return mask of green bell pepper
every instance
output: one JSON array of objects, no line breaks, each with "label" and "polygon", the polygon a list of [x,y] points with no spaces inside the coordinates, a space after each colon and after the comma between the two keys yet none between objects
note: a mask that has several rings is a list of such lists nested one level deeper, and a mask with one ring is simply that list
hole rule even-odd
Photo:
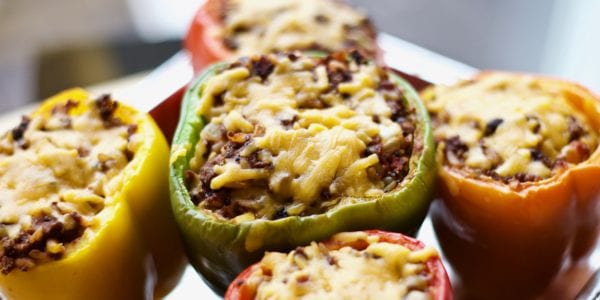
[{"label": "green bell pepper", "polygon": [[286,251],[300,245],[304,245],[315,240],[322,240],[338,232],[369,229],[378,229],[394,231],[415,235],[425,217],[431,200],[435,174],[434,143],[428,114],[418,95],[408,83],[388,70],[389,80],[401,88],[405,103],[415,115],[415,128],[408,174],[397,187],[377,198],[363,199],[347,205],[336,207],[323,213],[304,216],[290,216],[275,220],[259,219],[237,223],[217,218],[213,213],[194,205],[186,185],[185,172],[190,169],[190,161],[194,156],[196,145],[200,139],[200,132],[209,121],[207,117],[198,114],[198,108],[207,103],[200,103],[207,81],[230,64],[218,63],[208,68],[191,84],[184,97],[181,116],[173,141],[171,152],[170,171],[171,204],[186,246],[190,261],[197,271],[203,275],[207,283],[218,292],[223,293],[231,281],[245,268],[251,264],[257,262],[266,250]]}]

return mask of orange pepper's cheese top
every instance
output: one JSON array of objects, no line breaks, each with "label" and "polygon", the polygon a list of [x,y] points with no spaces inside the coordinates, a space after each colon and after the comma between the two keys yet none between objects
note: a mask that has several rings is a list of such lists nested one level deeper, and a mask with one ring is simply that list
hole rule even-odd
[{"label": "orange pepper's cheese top", "polygon": [[[136,149],[135,127],[123,123],[112,115],[116,103],[105,97],[95,102],[81,103],[73,101],[56,105],[50,115],[36,114],[31,117],[25,117],[19,126],[3,135],[0,141],[0,234],[1,240],[2,270],[5,274],[15,268],[25,270],[39,263],[60,258],[87,228],[99,226],[96,216],[112,201],[111,197],[119,188],[119,173],[128,163]],[[85,112],[78,114],[69,114],[75,110]]]},{"label": "orange pepper's cheese top", "polygon": [[357,249],[350,246],[344,246],[338,249],[329,249],[323,244],[314,242],[305,247],[300,247],[289,253],[268,252],[257,267],[243,283],[255,293],[255,299],[410,299],[419,300],[432,299],[431,292],[428,288],[431,275],[427,274],[425,262],[438,255],[434,248],[429,247],[413,251],[401,245],[378,241],[377,237],[367,235],[362,231],[352,233],[341,233],[333,237],[334,241],[338,240],[343,244],[366,244],[363,249]]},{"label": "orange pepper's cheese top", "polygon": [[374,38],[374,31],[366,16],[347,5],[338,1],[324,0],[264,0],[260,1],[244,0],[226,0],[223,31],[219,34],[223,37],[226,46],[239,55],[248,55],[275,51],[296,50],[325,50],[332,51],[355,47],[363,50],[368,54],[372,55],[375,51]]},{"label": "orange pepper's cheese top", "polygon": [[425,93],[424,100],[433,120],[436,138],[446,149],[446,163],[459,167],[466,167],[486,175],[505,180],[515,178],[521,181],[532,181],[550,177],[562,171],[570,165],[585,161],[598,145],[598,135],[589,125],[584,114],[571,105],[559,88],[544,84],[541,79],[523,75],[493,74],[474,81],[461,83],[455,86],[438,86]]},{"label": "orange pepper's cheese top", "polygon": [[[381,69],[370,63],[331,59],[328,63],[321,59],[280,55],[253,57],[248,66],[235,65],[206,81],[198,113],[210,120],[202,131],[191,167],[199,175],[193,191],[202,207],[219,206],[224,197],[234,202],[238,211],[232,214],[239,221],[257,218],[275,218],[277,214],[298,215],[320,211],[363,198],[377,197],[395,187],[406,175],[412,144],[412,116],[402,99],[402,94],[398,87],[389,82]],[[405,129],[395,119],[401,109],[405,122]],[[270,69],[268,76],[255,73],[264,68]],[[222,211],[223,206],[215,208],[228,215],[231,211]],[[389,90],[381,90],[383,81]]]}]

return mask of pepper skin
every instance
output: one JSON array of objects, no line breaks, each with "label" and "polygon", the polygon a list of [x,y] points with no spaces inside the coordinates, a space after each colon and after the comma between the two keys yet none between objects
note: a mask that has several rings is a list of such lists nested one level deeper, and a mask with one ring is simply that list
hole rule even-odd
[{"label": "pepper skin", "polygon": [[[465,173],[443,164],[443,154],[438,153],[439,187],[436,199],[432,205],[432,218],[441,247],[447,259],[455,271],[459,282],[468,297],[491,299],[530,299],[540,294],[560,270],[583,260],[594,244],[600,230],[600,149],[595,149],[587,160],[568,169],[564,173],[532,183],[522,190],[518,191],[501,182],[492,180],[485,181],[467,177]],[[584,113],[593,130],[600,131],[600,106],[597,97],[584,88],[574,84],[554,79],[540,78],[540,88],[560,89],[565,98],[578,110]],[[481,73],[475,80],[485,77],[487,73]],[[425,92],[422,98],[432,97]]]},{"label": "pepper skin", "polygon": [[[184,47],[190,56],[193,68],[196,73],[202,72],[204,68],[214,63],[226,60],[234,56],[234,53],[225,47],[223,41],[215,37],[215,32],[218,32],[223,25],[220,15],[225,8],[223,8],[226,1],[222,0],[207,0],[199,9],[193,19],[184,41]],[[380,48],[376,47],[375,59],[379,62],[383,62],[383,54]],[[375,34],[373,34],[373,43],[375,43]],[[289,51],[294,49],[285,49]]]},{"label": "pepper skin", "polygon": [[[429,280],[429,285],[432,295],[432,300],[449,300],[453,299],[452,289],[448,275],[440,257],[431,258],[425,262],[426,266],[425,272],[431,276]],[[229,287],[225,295],[225,300],[250,300],[254,299],[253,293],[247,286],[243,284],[251,275],[257,267],[261,266],[257,263],[244,270],[232,283]],[[413,251],[422,249],[426,246],[420,241],[402,234],[377,230],[367,230],[366,233],[370,236],[377,236],[379,242],[383,242],[401,245]],[[330,250],[342,248],[347,245],[334,241],[329,240],[322,243]]]},{"label": "pepper skin", "polygon": [[190,262],[212,287],[218,292],[223,293],[231,281],[246,267],[259,260],[265,250],[277,250],[286,251],[298,245],[303,245],[315,240],[322,240],[337,232],[369,229],[373,228],[397,231],[415,235],[425,216],[432,196],[432,188],[435,178],[435,164],[433,138],[428,115],[416,92],[399,77],[390,73],[390,78],[405,91],[405,96],[417,115],[415,144],[417,145],[410,160],[410,179],[404,182],[401,188],[386,194],[379,199],[343,206],[321,214],[300,217],[296,216],[273,220],[258,220],[234,224],[228,221],[217,219],[194,205],[185,184],[185,173],[194,154],[195,145],[199,142],[199,134],[207,120],[196,113],[206,81],[226,64],[216,64],[201,74],[190,87],[185,96],[182,108],[182,114],[174,139],[171,152],[170,181],[172,207],[184,240]]},{"label": "pepper skin", "polygon": [[[127,123],[137,124],[136,134],[142,135],[142,143],[127,166],[122,171],[122,180],[111,200],[97,216],[99,220],[97,227],[89,227],[61,259],[40,264],[25,272],[16,270],[6,275],[0,274],[0,290],[9,299],[150,299],[166,295],[177,283],[183,272],[186,262],[175,224],[168,205],[168,191],[166,187],[168,148],[164,137],[150,116],[120,103],[114,115]],[[80,89],[70,89],[50,98],[44,102],[34,115],[50,115],[53,108],[58,104],[63,104],[70,100],[80,102],[79,106],[71,110],[70,114],[81,114],[87,109],[90,98],[86,92]]]},{"label": "pepper skin", "polygon": [[197,72],[199,72],[209,65],[226,59],[234,54],[224,46],[223,42],[214,37],[214,31],[221,27],[221,22],[219,19],[219,11],[221,10],[222,0],[208,0],[202,5],[194,17],[184,41],[184,46],[187,50],[191,58],[193,68]]}]

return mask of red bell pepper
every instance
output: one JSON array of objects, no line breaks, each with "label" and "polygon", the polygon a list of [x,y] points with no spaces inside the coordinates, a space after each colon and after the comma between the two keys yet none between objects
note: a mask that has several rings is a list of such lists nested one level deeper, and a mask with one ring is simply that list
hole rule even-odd
[{"label": "red bell pepper", "polygon": [[[207,0],[199,9],[193,19],[184,41],[184,46],[190,55],[193,68],[196,73],[200,72],[206,67],[214,63],[225,60],[233,56],[235,54],[227,48],[217,34],[223,26],[222,14],[225,10],[226,1],[222,0]],[[374,58],[379,62],[383,62],[383,54],[380,48],[376,46]],[[376,43],[375,29],[372,29],[373,33],[372,42]],[[341,49],[331,49],[336,51]],[[288,50],[296,50],[294,49],[285,49]]]},{"label": "red bell pepper", "polygon": [[[429,289],[433,300],[449,300],[453,299],[453,293],[449,278],[442,262],[441,258],[439,256],[431,258],[425,262],[426,270],[424,271],[430,275],[429,284]],[[244,283],[258,267],[260,269],[260,263],[257,263],[244,270],[230,285],[225,295],[225,300],[253,300],[255,291]],[[391,243],[401,245],[413,251],[422,249],[426,246],[420,241],[399,233],[389,232],[378,230],[367,230],[366,233],[370,236],[377,236],[379,242]],[[330,239],[322,243],[329,250],[335,250],[347,246],[355,248],[361,248],[361,245],[355,243],[342,243],[339,241]]]},{"label": "red bell pepper", "polygon": [[200,8],[193,19],[190,27],[184,41],[184,46],[189,52],[195,72],[199,72],[205,67],[211,64],[225,59],[229,57],[233,54],[230,50],[225,47],[222,40],[216,38],[214,34],[222,27],[222,21],[219,15],[223,5],[225,5],[224,1],[220,0],[207,0]]}]

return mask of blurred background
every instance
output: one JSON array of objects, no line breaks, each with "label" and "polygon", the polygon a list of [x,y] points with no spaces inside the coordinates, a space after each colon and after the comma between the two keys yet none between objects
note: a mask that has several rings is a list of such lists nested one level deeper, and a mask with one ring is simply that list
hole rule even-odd
[{"label": "blurred background", "polygon": [[[0,112],[8,111],[72,86],[85,86],[133,74],[142,77],[181,48],[181,40],[195,10],[202,1],[196,0],[0,0]],[[451,0],[350,0],[351,3],[367,11],[380,30],[478,68],[485,69],[506,69],[550,74],[579,82],[600,93],[600,1],[578,0]]]}]

